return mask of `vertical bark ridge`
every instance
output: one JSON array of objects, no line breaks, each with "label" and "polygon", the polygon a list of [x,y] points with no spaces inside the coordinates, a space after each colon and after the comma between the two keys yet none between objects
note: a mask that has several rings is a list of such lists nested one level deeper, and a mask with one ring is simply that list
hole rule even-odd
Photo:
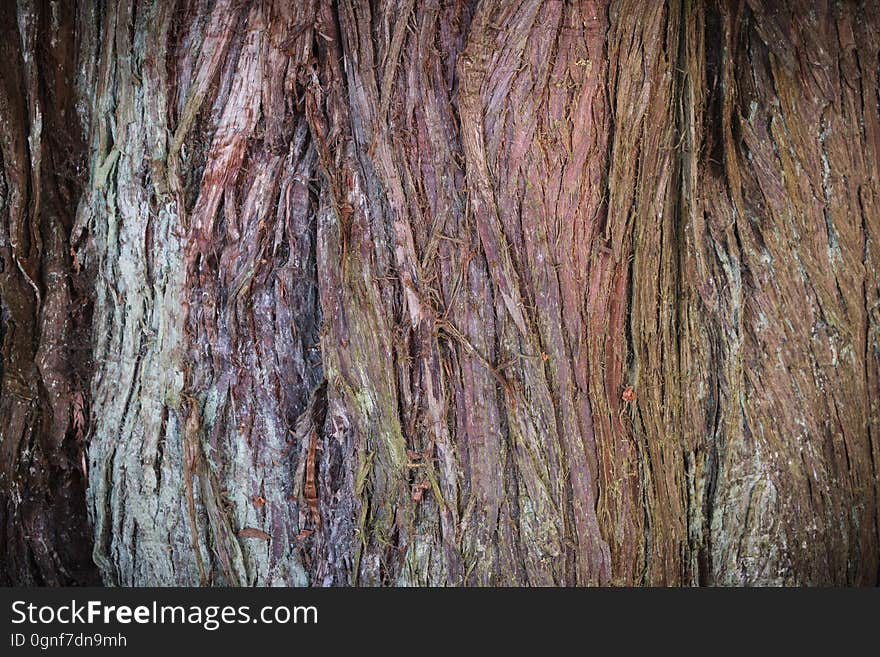
[{"label": "vertical bark ridge", "polygon": [[86,352],[75,348],[89,320],[90,307],[88,281],[70,255],[69,238],[76,203],[82,189],[82,127],[74,109],[75,87],[75,15],[72,7],[36,2],[4,3],[0,11],[0,118],[0,344],[0,543],[0,584],[57,585],[96,583],[98,573],[91,562],[84,501],[85,476],[83,450],[90,370]]},{"label": "vertical bark ridge", "polygon": [[92,481],[90,496],[96,537],[95,554],[106,580],[128,584],[151,583],[302,584],[309,582],[296,541],[303,522],[293,474],[298,457],[294,426],[321,374],[317,345],[318,314],[315,277],[314,198],[309,186],[317,160],[297,97],[298,61],[310,50],[290,35],[302,16],[283,5],[220,3],[116,3],[103,8],[104,36],[98,63],[97,113],[93,128],[93,195],[81,209],[97,281],[100,310],[95,317],[96,358],[107,362],[93,382]]},{"label": "vertical bark ridge", "polygon": [[[629,327],[619,318],[611,333],[631,332],[632,352],[628,362],[626,352],[609,354],[614,358],[613,378],[607,378],[606,414],[632,423],[632,443],[616,448],[607,459],[613,466],[604,479],[605,488],[616,492],[615,506],[621,514],[622,500],[629,498],[630,536],[625,533],[616,541],[629,540],[630,562],[620,565],[629,572],[629,580],[657,584],[688,584],[694,582],[687,534],[686,475],[682,448],[688,424],[683,418],[681,344],[683,331],[680,322],[680,212],[685,195],[682,156],[686,140],[681,115],[693,106],[682,72],[689,35],[700,27],[700,16],[686,2],[655,6],[634,37],[625,22],[614,42],[614,134],[609,175],[609,235],[615,267],[605,274],[605,293],[596,295],[600,299],[616,299],[610,292],[616,286],[631,285]],[[621,388],[626,383],[633,386],[637,398],[628,404],[622,403]],[[621,433],[619,423],[605,427],[608,445],[620,443],[611,438]],[[622,20],[637,9],[622,3],[617,16]]]},{"label": "vertical bark ridge", "polygon": [[[862,356],[869,322],[864,304],[865,276],[876,279],[876,271],[863,266],[869,232],[858,199],[875,184],[870,177],[875,146],[862,131],[877,123],[877,106],[865,107],[852,51],[854,5],[835,9],[817,6],[806,12],[794,3],[777,6],[755,1],[704,9],[705,37],[696,36],[687,61],[690,88],[700,90],[689,130],[699,147],[684,158],[692,180],[684,217],[688,248],[681,280],[689,282],[686,314],[697,338],[685,345],[688,361],[713,363],[693,378],[699,411],[717,407],[709,440],[694,443],[695,480],[704,482],[703,505],[707,517],[705,581],[722,584],[830,582],[839,584],[877,581],[876,500],[876,474],[872,461],[871,399],[877,391],[866,386],[872,364]],[[877,12],[859,5],[859,24],[870,30]],[[865,32],[864,52],[876,52],[878,42]]]}]

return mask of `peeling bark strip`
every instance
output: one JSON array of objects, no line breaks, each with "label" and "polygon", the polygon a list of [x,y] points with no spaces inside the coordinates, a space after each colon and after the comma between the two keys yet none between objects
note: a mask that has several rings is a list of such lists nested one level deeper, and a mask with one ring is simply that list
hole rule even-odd
[{"label": "peeling bark strip", "polygon": [[0,104],[0,319],[2,394],[0,398],[0,582],[144,584],[283,585],[878,584],[880,575],[880,16],[876,3],[750,0],[436,1],[133,0],[62,3],[23,0],[3,5]]}]

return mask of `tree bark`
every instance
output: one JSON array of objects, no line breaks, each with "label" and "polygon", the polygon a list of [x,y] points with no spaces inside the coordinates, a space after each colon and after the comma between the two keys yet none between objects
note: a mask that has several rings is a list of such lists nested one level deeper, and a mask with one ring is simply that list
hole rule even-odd
[{"label": "tree bark", "polygon": [[93,584],[99,581],[91,556],[85,504],[85,436],[92,368],[87,345],[92,304],[91,282],[74,264],[68,237],[85,177],[82,115],[78,110],[74,62],[76,55],[75,17],[67,4],[35,2],[0,3],[0,166],[0,398],[0,584],[40,585]]},{"label": "tree bark", "polygon": [[776,0],[396,1],[21,0],[2,4],[0,238],[2,385],[0,401],[0,580],[8,583],[160,585],[625,585],[880,584],[880,12],[874,3]]}]

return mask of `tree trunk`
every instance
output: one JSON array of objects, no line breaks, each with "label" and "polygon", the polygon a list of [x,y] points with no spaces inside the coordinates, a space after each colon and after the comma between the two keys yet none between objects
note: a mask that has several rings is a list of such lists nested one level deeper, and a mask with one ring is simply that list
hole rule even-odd
[{"label": "tree trunk", "polygon": [[879,584],[880,569],[880,12],[875,3],[765,0],[426,1],[20,0],[2,6],[0,237],[2,375],[0,468],[2,582],[149,585],[508,585]]},{"label": "tree trunk", "polygon": [[86,117],[79,110],[75,73],[76,46],[75,17],[67,3],[32,2],[0,2],[0,270],[0,524],[0,585],[98,584],[98,574],[92,562],[85,501],[85,439],[89,383],[92,374],[88,335],[93,300],[91,292],[92,281],[74,263],[69,238],[79,196],[86,181],[82,122]]}]

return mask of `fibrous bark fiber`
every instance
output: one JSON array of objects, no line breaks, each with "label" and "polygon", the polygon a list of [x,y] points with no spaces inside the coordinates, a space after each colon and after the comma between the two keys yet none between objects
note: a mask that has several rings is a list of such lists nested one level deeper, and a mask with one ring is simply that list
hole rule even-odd
[{"label": "fibrous bark fiber", "polygon": [[878,584],[880,557],[880,10],[875,2],[774,0],[450,1],[22,0],[1,3],[0,360],[0,581],[5,583],[163,585],[621,585]]}]

